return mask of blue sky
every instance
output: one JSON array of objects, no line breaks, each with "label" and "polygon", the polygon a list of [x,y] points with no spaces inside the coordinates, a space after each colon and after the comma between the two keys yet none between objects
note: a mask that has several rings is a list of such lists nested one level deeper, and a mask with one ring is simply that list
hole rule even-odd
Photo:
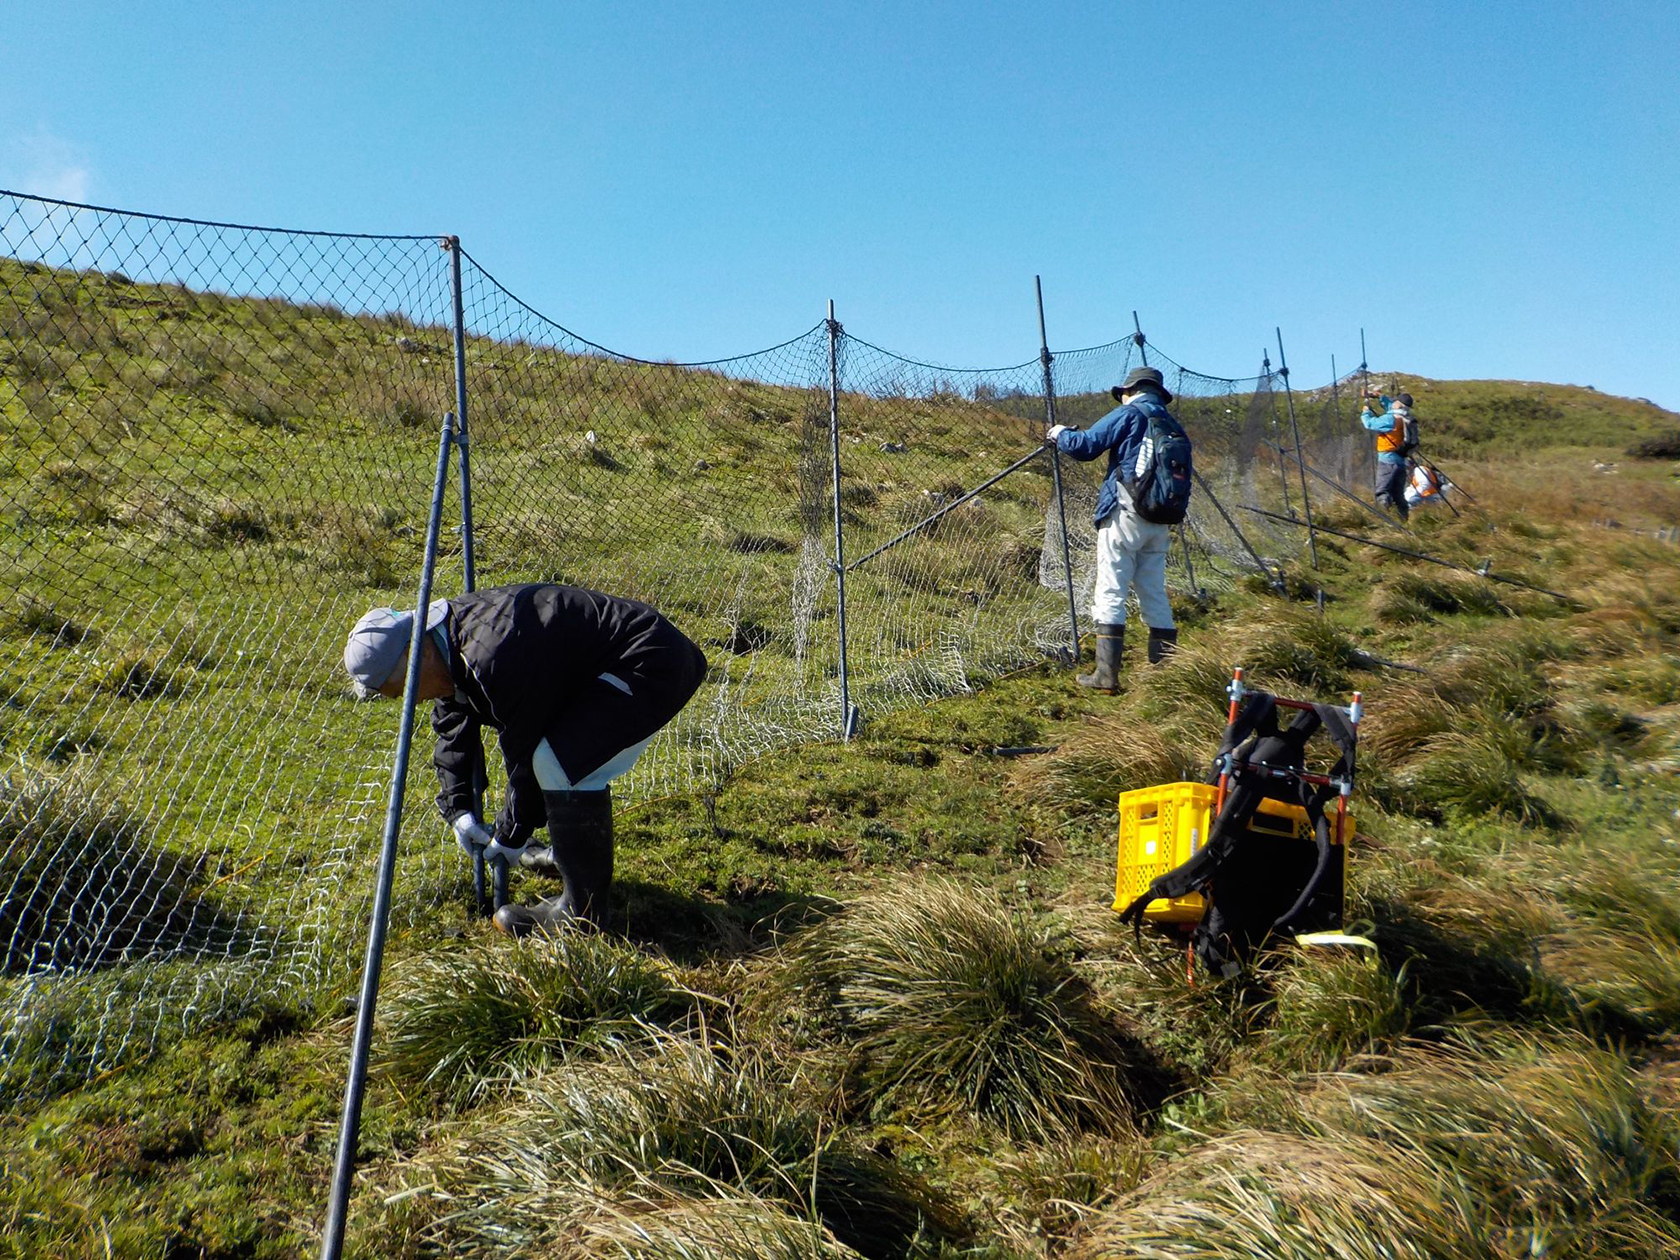
[{"label": "blue sky", "polygon": [[0,28],[0,186],[127,208],[283,226],[459,234],[472,254],[527,301],[593,341],[646,358],[702,359],[759,349],[817,322],[830,296],[850,332],[910,356],[963,367],[1019,363],[1037,352],[1032,276],[1043,274],[1051,344],[1072,349],[1125,334],[1135,307],[1153,341],[1187,365],[1220,375],[1250,374],[1280,324],[1299,383],[1356,366],[1363,325],[1373,365],[1443,376],[1569,381],[1680,406],[1680,4],[845,4],[198,4],[11,3]]}]

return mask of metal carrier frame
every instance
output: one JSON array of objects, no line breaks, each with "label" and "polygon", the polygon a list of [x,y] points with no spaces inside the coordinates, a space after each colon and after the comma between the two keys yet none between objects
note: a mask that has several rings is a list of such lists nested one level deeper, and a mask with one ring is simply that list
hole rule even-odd
[{"label": "metal carrier frame", "polygon": [[[1337,787],[1336,820],[1334,826],[1334,844],[1344,844],[1348,801],[1352,793],[1356,772],[1357,734],[1363,711],[1361,691],[1354,691],[1349,705],[1344,707],[1354,734],[1354,751],[1350,756],[1349,773],[1347,779],[1336,779],[1299,768],[1273,766],[1267,763],[1250,761],[1244,763],[1244,770],[1258,770],[1270,777],[1322,787]],[[1230,699],[1227,726],[1235,723],[1244,697],[1248,692],[1242,667],[1233,667],[1232,679],[1226,689]],[[1232,753],[1222,756],[1213,818],[1217,818],[1224,805],[1232,766]],[[1286,698],[1274,694],[1272,698],[1276,705],[1298,711],[1312,711],[1317,706],[1312,702]]]}]

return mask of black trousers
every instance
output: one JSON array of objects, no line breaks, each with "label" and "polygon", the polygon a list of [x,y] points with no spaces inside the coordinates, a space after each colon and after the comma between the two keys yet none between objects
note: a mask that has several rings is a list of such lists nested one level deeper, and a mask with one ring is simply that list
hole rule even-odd
[{"label": "black trousers", "polygon": [[694,695],[705,676],[707,665],[703,652],[689,639],[668,622],[656,651],[639,654],[635,669],[608,669],[631,689],[629,695],[605,680],[595,679],[551,720],[545,738],[568,779],[576,784],[621,751],[653,735],[674,718]]}]

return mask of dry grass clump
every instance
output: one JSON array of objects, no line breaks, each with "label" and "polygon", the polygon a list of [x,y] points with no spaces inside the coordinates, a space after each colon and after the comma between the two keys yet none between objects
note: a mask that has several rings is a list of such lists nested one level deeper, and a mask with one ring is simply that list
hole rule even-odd
[{"label": "dry grass clump", "polygon": [[1417,766],[1401,779],[1425,808],[1457,810],[1468,815],[1492,814],[1531,825],[1559,826],[1563,818],[1536,789],[1528,775],[1567,766],[1567,751],[1553,735],[1493,720],[1439,733],[1426,740]]},{"label": "dry grass clump", "polygon": [[1359,747],[1362,761],[1369,759],[1389,769],[1404,765],[1423,752],[1429,740],[1450,730],[1460,719],[1461,711],[1447,700],[1431,682],[1407,680],[1387,686],[1368,707],[1359,729]]},{"label": "dry grass clump", "polygon": [[1406,995],[1405,963],[1396,971],[1364,954],[1338,954],[1317,948],[1296,956],[1271,976],[1273,995],[1268,1007],[1269,1021],[1255,1048],[1261,1060],[1289,1070],[1331,1070],[1359,1056],[1382,1052],[1405,1034],[1411,1021]]},{"label": "dry grass clump", "polygon": [[1680,858],[1664,846],[1627,844],[1608,852],[1584,843],[1565,847],[1525,850],[1513,858],[1514,879],[1558,902],[1565,913],[1538,944],[1543,965],[1603,1016],[1619,1015],[1635,1031],[1647,1035],[1666,1033],[1680,1023],[1680,907],[1672,892],[1680,883]]},{"label": "dry grass clump", "polygon": [[1516,589],[1499,587],[1478,575],[1447,570],[1438,573],[1404,570],[1387,577],[1372,595],[1371,608],[1377,619],[1391,624],[1402,625],[1431,621],[1439,615],[1470,614],[1484,616],[1514,617],[1521,611],[1518,602],[1508,592]]},{"label": "dry grass clump", "polygon": [[1182,1154],[1161,1173],[1139,1185],[1113,1209],[1096,1216],[1063,1253],[1070,1260],[1254,1260],[1437,1260],[1495,1256],[1480,1226],[1477,1205],[1459,1185],[1436,1181],[1427,1162],[1397,1153],[1374,1141],[1346,1138],[1329,1144],[1310,1137],[1238,1130]]},{"label": "dry grass clump", "polygon": [[[1309,611],[1296,609],[1278,609],[1265,616],[1244,619],[1234,630],[1229,664],[1242,664],[1252,685],[1273,690],[1286,683],[1316,692],[1337,692],[1349,689],[1349,671],[1356,665],[1356,650],[1351,640],[1330,621]],[[1223,677],[1229,680],[1228,666]]]},{"label": "dry grass clump", "polygon": [[1088,1225],[1066,1254],[1076,1257],[1333,1257],[1354,1260],[1561,1255],[1639,1258],[1673,1255],[1680,1242],[1676,1118],[1643,1098],[1640,1080],[1623,1058],[1574,1039],[1558,1045],[1508,1036],[1478,1048],[1470,1044],[1404,1050],[1368,1071],[1321,1076],[1306,1084],[1252,1074],[1237,1079],[1226,1113],[1251,1126],[1222,1133],[1186,1152]]},{"label": "dry grass clump", "polygon": [[1558,826],[1563,820],[1534,786],[1535,776],[1578,772],[1589,747],[1589,733],[1570,721],[1570,714],[1556,706],[1557,690],[1545,667],[1572,649],[1554,636],[1525,630],[1506,633],[1476,647],[1450,653],[1434,667],[1429,681],[1405,681],[1385,690],[1370,704],[1361,743],[1374,757],[1376,769],[1399,790],[1393,804],[1438,817],[1446,812],[1507,817],[1526,824]]},{"label": "dry grass clump", "polygon": [[[420,1243],[423,1249],[466,1258],[514,1254],[734,1255],[732,1239],[776,1255],[840,1255],[824,1234],[870,1258],[901,1255],[919,1240],[962,1236],[962,1221],[938,1193],[803,1101],[799,1089],[749,1052],[699,1040],[660,1036],[640,1048],[621,1045],[597,1060],[575,1062],[533,1079],[471,1129],[398,1170],[408,1189],[390,1197],[407,1205],[386,1224],[380,1246],[393,1250],[393,1231]],[[656,1205],[673,1205],[690,1220],[672,1219],[654,1247],[695,1250],[636,1250],[637,1228],[653,1233],[646,1211]],[[697,1227],[698,1237],[684,1238],[688,1225]]]},{"label": "dry grass clump", "polygon": [[1033,1145],[997,1156],[990,1166],[1003,1197],[997,1214],[1003,1231],[1026,1251],[1046,1237],[1062,1238],[1097,1211],[1137,1185],[1148,1170],[1151,1157],[1150,1147],[1143,1140],[1095,1136],[1079,1136]]},{"label": "dry grass clump", "polygon": [[851,1081],[858,1097],[875,1108],[927,1117],[969,1114],[994,1122],[1012,1135],[1036,1139],[1057,1137],[1076,1129],[1117,1135],[1130,1131],[1131,1111],[1124,1088],[1130,1044],[1074,971],[1059,934],[1006,907],[994,893],[941,880],[910,882],[859,899],[843,912],[790,942],[779,987],[826,1016],[853,1052]]},{"label": "dry grass clump", "polygon": [[1680,1125],[1648,1104],[1628,1063],[1618,1055],[1573,1040],[1559,1045],[1510,1038],[1492,1054],[1461,1048],[1411,1051],[1394,1058],[1391,1072],[1330,1077],[1302,1102],[1303,1128],[1323,1140],[1338,1143],[1352,1137],[1378,1141],[1437,1170],[1438,1181],[1466,1186],[1491,1220],[1501,1254],[1670,1255],[1680,1246],[1680,1172],[1676,1163]]},{"label": "dry grass clump", "polygon": [[1473,875],[1457,871],[1417,849],[1374,855],[1359,864],[1360,880],[1350,891],[1350,916],[1376,922],[1375,937],[1386,963],[1402,981],[1414,1026],[1478,1011],[1523,1023],[1556,1018],[1568,1022],[1579,1016],[1575,1004],[1541,965],[1540,944],[1558,928],[1562,914],[1551,899],[1535,896],[1532,887],[1479,859]]},{"label": "dry grass clump", "polygon": [[593,1212],[578,1222],[575,1254],[581,1260],[853,1260],[863,1254],[837,1240],[817,1219],[794,1213],[770,1200],[736,1193],[713,1198],[678,1196],[654,1199],[639,1197],[603,1200],[594,1205]]},{"label": "dry grass clump", "polygon": [[453,1101],[466,1102],[499,1083],[580,1052],[642,1037],[649,1024],[670,1021],[690,1011],[693,999],[662,965],[627,943],[601,935],[571,932],[477,950],[420,956],[400,974],[380,1009],[387,1028],[381,1040],[383,1065],[397,1079],[432,1090]]},{"label": "dry grass clump", "polygon": [[15,629],[20,633],[45,638],[54,646],[75,646],[89,637],[91,632],[72,618],[62,613],[49,602],[28,592],[17,592],[2,624]]},{"label": "dry grass clump", "polygon": [[1153,723],[1136,716],[1093,718],[1064,737],[1053,753],[1024,761],[1013,776],[1011,788],[1019,796],[1069,814],[1098,813],[1112,815],[1120,792],[1162,783],[1202,780],[1206,775],[1214,745],[1183,728]]}]

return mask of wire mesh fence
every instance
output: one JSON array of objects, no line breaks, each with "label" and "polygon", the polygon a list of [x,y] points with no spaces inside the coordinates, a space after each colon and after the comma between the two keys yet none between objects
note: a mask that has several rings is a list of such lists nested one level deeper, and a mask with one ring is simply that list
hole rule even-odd
[{"label": "wire mesh fence", "polygon": [[[289,232],[152,217],[0,193],[0,562],[8,575],[0,618],[0,1097],[50,1088],[151,1050],[162,1039],[349,975],[365,919],[398,718],[391,707],[360,703],[338,663],[347,626],[369,606],[413,601],[442,413],[458,408],[450,238]],[[1115,406],[1107,391],[1144,352],[1165,371],[1213,495],[1199,495],[1173,554],[1170,583],[1184,597],[1295,553],[1303,540],[1232,519],[1234,504],[1290,508],[1272,372],[1236,380],[1192,373],[1132,339],[1050,356],[1051,401],[1040,360],[989,370],[940,368],[876,347],[826,320],[770,349],[705,365],[650,362],[601,349],[534,310],[463,253],[460,298],[476,585],[553,579],[648,600],[704,647],[712,667],[704,687],[623,784],[624,803],[717,784],[752,756],[843,731],[843,681],[864,717],[956,691],[1076,646],[1068,593],[1083,622],[1093,578],[1094,504],[1104,468],[1057,457],[1043,442],[1047,414],[1081,427]],[[431,810],[424,756],[409,779],[396,907],[399,921],[466,891],[466,867]],[[1311,397],[1314,455],[1338,476],[1345,387],[1329,407]],[[464,587],[463,511],[447,508],[437,594]]]}]

